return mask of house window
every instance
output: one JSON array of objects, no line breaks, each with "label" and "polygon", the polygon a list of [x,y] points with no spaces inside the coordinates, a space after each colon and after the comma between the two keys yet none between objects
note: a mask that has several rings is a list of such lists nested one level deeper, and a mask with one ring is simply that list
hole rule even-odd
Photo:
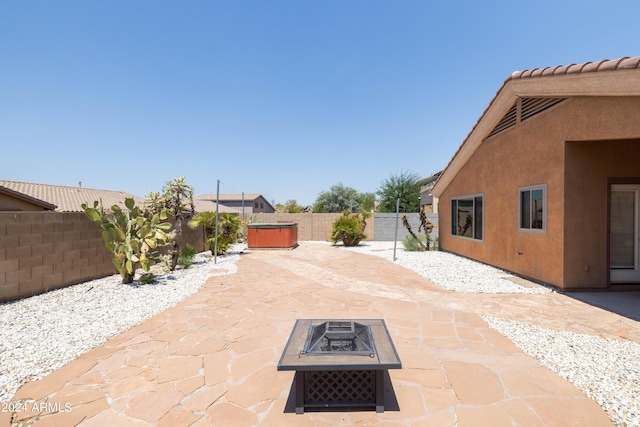
[{"label": "house window", "polygon": [[519,226],[520,230],[546,231],[546,185],[537,185],[533,186],[519,188]]},{"label": "house window", "polygon": [[470,196],[465,196],[451,199],[451,229],[452,235],[479,240],[483,240],[483,195],[474,195]]}]

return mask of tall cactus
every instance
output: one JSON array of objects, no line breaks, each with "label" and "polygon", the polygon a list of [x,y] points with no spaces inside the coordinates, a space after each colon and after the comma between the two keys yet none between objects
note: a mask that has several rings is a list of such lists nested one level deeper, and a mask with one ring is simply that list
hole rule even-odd
[{"label": "tall cactus", "polygon": [[92,208],[85,203],[81,205],[88,218],[100,225],[103,230],[102,237],[108,251],[114,255],[113,264],[123,279],[123,284],[131,283],[134,279],[136,267],[139,265],[144,271],[149,271],[150,267],[155,264],[155,251],[158,247],[170,244],[173,238],[173,233],[168,233],[172,225],[165,220],[170,217],[168,211],[164,210],[149,217],[144,216],[143,211],[135,205],[135,201],[131,198],[125,198],[125,211],[118,205],[111,206],[111,213],[105,211],[101,201],[94,201]]}]

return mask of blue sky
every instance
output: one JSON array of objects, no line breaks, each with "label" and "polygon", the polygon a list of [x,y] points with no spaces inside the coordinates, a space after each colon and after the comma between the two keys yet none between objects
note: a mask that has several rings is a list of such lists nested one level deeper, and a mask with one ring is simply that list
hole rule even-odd
[{"label": "blue sky", "polygon": [[260,193],[276,204],[295,198],[302,205],[312,204],[319,193],[340,182],[361,192],[375,192],[384,180],[405,170],[425,177],[444,168],[507,77],[518,70],[640,55],[639,6],[638,0],[470,1],[349,1],[215,1],[77,0],[33,1],[3,0],[0,4],[0,179],[43,183],[120,190],[143,196],[175,177],[185,176],[197,194],[215,193],[218,179],[221,193]]}]

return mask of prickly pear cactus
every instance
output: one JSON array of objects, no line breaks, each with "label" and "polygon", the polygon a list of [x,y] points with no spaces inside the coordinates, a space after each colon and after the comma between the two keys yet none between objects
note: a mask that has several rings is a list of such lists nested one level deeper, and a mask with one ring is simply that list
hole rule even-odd
[{"label": "prickly pear cactus", "polygon": [[170,231],[172,226],[167,220],[169,216],[169,211],[165,210],[155,214],[150,217],[146,217],[141,209],[135,205],[135,201],[131,198],[125,198],[125,210],[117,205],[113,205],[110,212],[105,211],[101,201],[94,201],[92,208],[85,203],[81,205],[88,218],[100,225],[103,230],[102,237],[109,252],[113,254],[113,264],[122,277],[125,284],[133,281],[136,269],[139,265],[145,271],[149,271],[150,267],[156,263],[156,249],[172,242],[173,235]]}]

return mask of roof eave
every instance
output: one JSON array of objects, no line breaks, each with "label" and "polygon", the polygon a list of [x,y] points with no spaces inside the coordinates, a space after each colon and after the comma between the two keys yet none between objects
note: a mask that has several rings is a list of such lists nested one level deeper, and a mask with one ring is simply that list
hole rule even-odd
[{"label": "roof eave", "polygon": [[[518,97],[565,97],[588,96],[640,96],[640,85],[638,85],[639,69],[628,69],[630,70],[603,71],[591,73],[556,75],[546,77],[524,78],[514,78],[510,76],[502,85],[476,124],[472,129],[436,182],[431,192],[435,197],[439,197],[482,142],[511,107]],[[611,78],[611,73],[615,73],[615,79]]]}]

